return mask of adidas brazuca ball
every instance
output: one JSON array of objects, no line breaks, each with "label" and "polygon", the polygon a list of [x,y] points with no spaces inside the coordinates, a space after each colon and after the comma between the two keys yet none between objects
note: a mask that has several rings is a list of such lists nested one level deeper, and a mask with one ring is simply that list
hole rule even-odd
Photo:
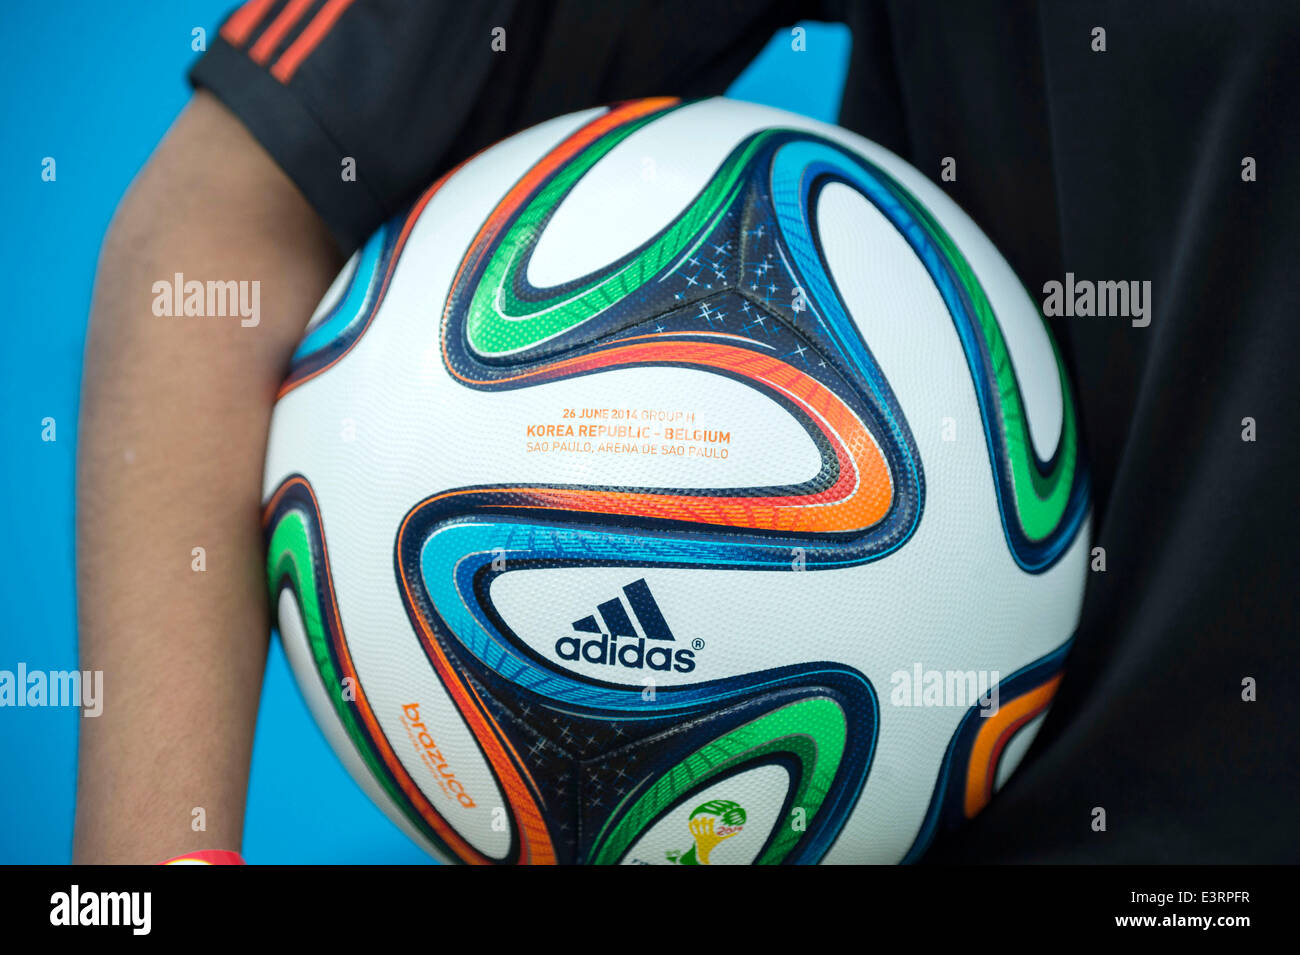
[{"label": "adidas brazuca ball", "polygon": [[1088,495],[1067,376],[1034,303],[990,242],[938,187],[889,152],[847,131],[765,107],[718,99],[688,104],[658,98],[567,115],[523,132],[465,162],[374,235],[341,273],[307,329],[275,408],[264,481],[267,572],[284,647],[315,718],[357,781],[400,827],[438,859],[480,863],[760,864],[911,861],[942,831],[979,812],[1024,754],[1054,693],[1079,613],[1086,571]]}]

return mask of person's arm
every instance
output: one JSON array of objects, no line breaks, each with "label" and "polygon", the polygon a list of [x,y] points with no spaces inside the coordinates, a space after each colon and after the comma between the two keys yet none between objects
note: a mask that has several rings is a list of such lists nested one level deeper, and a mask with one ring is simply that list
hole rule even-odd
[{"label": "person's arm", "polygon": [[[269,629],[259,509],[265,441],[275,392],[309,315],[340,266],[340,257],[319,217],[238,120],[211,95],[198,92],[125,196],[107,233],[99,261],[82,385],[77,495],[80,667],[104,672],[102,716],[80,720],[80,750],[74,862],[152,863],[195,850],[240,848],[249,762]],[[238,317],[161,317],[154,314],[154,282],[174,283],[179,273],[186,280],[260,282],[260,322],[247,328]],[[193,829],[196,809],[202,809],[207,830]],[[196,571],[198,547],[206,569]]]}]

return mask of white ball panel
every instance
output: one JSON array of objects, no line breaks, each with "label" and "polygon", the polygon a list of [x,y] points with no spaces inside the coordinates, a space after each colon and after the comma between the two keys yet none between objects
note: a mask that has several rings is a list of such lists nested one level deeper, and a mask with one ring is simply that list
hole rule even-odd
[{"label": "white ball panel", "polygon": [[555,211],[534,251],[527,272],[528,281],[537,288],[548,288],[590,274],[638,248],[679,216],[707,182],[714,170],[696,161],[690,150],[664,151],[658,143],[647,143],[650,152],[636,145],[620,144],[590,170]]},{"label": "white ball panel", "polygon": [[374,779],[336,715],[333,707],[326,695],[310,649],[296,600],[288,590],[282,590],[277,605],[278,628],[285,654],[309,709],[322,733],[341,762],[366,794],[394,824],[416,843],[428,849],[423,838]]}]

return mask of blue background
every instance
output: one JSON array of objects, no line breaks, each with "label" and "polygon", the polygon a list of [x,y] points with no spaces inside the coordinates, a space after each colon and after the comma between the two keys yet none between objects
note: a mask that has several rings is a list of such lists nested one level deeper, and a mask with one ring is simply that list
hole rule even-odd
[{"label": "blue background", "polygon": [[[0,230],[0,253],[9,290],[0,368],[0,669],[69,670],[77,666],[73,522],[76,431],[81,360],[97,250],[118,199],[189,96],[184,73],[194,58],[191,30],[203,26],[212,37],[231,0],[174,0],[126,5],[47,0],[38,4],[5,4],[0,13],[0,101],[5,119],[0,167],[6,228]],[[311,721],[277,641],[272,644],[255,744],[243,850],[250,863],[427,862],[428,858],[373,806],[342,768]],[[63,863],[71,856],[78,712],[68,708],[0,708],[0,863]],[[791,51],[789,33],[779,33],[732,87],[728,94],[835,121],[851,38],[842,25],[806,24],[806,52]],[[49,155],[57,162],[57,181],[42,182],[42,160]],[[42,441],[42,419],[55,418],[56,441]]]}]

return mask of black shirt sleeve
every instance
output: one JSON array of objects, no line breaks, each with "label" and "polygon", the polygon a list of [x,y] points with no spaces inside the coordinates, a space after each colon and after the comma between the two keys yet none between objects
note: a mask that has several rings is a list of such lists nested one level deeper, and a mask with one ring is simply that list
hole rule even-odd
[{"label": "black shirt sleeve", "polygon": [[[229,16],[209,49],[191,70],[191,84],[209,90],[236,114],[323,217],[343,252],[350,253],[383,221],[448,168],[474,152],[522,128],[571,111],[618,100],[651,95],[707,96],[721,93],[777,29],[816,11],[816,5],[782,0],[698,4],[687,0],[611,3],[598,0],[495,0],[470,3],[434,0],[250,0]],[[348,158],[355,164],[355,182],[342,176]]]}]

